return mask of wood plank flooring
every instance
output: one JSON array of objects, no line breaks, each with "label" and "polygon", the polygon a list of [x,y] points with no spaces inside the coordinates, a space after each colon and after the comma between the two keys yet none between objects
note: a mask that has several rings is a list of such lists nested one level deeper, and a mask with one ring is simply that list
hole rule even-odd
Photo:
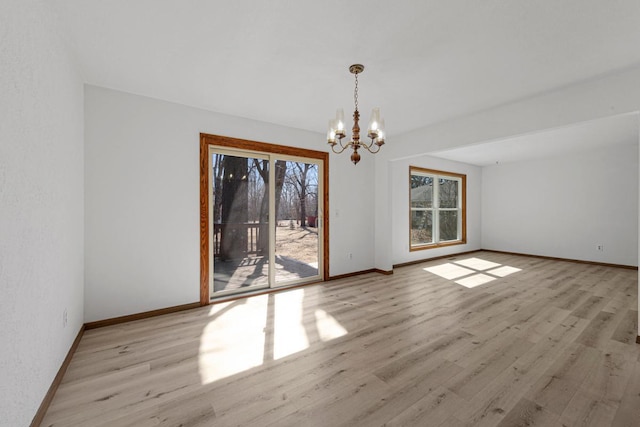
[{"label": "wood plank flooring", "polygon": [[399,268],[390,276],[371,274],[209,306],[203,308],[87,331],[44,419],[43,426],[475,426],[640,426],[640,347],[637,343],[637,271],[480,251],[476,253]]}]

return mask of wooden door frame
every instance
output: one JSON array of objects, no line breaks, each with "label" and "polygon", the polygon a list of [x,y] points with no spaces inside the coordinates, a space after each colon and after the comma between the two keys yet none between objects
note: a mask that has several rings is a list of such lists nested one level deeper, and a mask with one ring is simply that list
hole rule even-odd
[{"label": "wooden door frame", "polygon": [[200,138],[200,276],[200,306],[210,305],[209,279],[210,269],[209,261],[210,257],[209,236],[210,231],[209,222],[209,170],[210,166],[209,151],[210,147],[220,147],[284,155],[317,159],[322,161],[323,172],[322,176],[323,192],[323,209],[322,216],[323,238],[323,281],[329,277],[329,181],[329,157],[327,152],[299,148],[223,136],[201,133]]}]

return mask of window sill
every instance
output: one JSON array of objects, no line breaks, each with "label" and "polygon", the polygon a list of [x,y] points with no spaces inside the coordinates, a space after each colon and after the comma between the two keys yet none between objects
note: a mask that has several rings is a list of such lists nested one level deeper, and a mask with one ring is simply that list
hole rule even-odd
[{"label": "window sill", "polygon": [[439,248],[459,245],[466,244],[466,240],[459,240],[455,241],[451,241],[438,243],[419,245],[414,246],[410,246],[409,251],[411,252]]}]

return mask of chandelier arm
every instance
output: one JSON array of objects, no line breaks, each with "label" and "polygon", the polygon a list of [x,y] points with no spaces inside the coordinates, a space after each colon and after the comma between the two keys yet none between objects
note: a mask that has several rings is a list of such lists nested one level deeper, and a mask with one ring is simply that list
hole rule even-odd
[{"label": "chandelier arm", "polygon": [[380,151],[381,147],[382,146],[375,144],[375,139],[371,139],[371,141],[369,144],[361,142],[360,146],[364,148],[369,152],[373,154],[374,154]]},{"label": "chandelier arm", "polygon": [[332,151],[337,154],[339,154],[343,152],[348,148],[350,147],[352,143],[350,142],[346,144],[348,145],[343,145],[342,141],[340,138],[339,143],[340,148],[336,150],[335,146],[338,144],[332,144],[331,147]]},{"label": "chandelier arm", "polygon": [[361,144],[361,147],[368,151],[368,152],[372,153],[372,151],[370,147],[366,144]]},{"label": "chandelier arm", "polygon": [[340,146],[342,147],[342,151],[343,151],[351,146],[354,143],[351,141],[349,141],[345,146],[342,142],[342,138],[340,138],[339,141]]}]

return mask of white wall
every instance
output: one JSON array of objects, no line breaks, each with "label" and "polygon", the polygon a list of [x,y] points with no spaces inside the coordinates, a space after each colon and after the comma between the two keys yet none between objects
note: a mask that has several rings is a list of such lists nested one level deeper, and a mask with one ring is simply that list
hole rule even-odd
[{"label": "white wall", "polygon": [[[29,426],[83,322],[83,120],[82,83],[64,45],[60,42],[56,25],[44,2],[28,0],[2,1],[0,16],[0,314],[0,426]],[[63,327],[63,311],[68,311],[68,325]]]},{"label": "white wall", "polygon": [[[536,160],[495,165],[483,168],[482,201],[482,228],[483,248],[488,249],[565,258],[637,266],[638,259],[638,143],[614,146],[608,148],[575,153],[565,156]],[[596,245],[603,245],[604,251],[598,251]]]},{"label": "white wall", "polygon": [[[221,114],[92,86],[85,86],[86,166],[85,184],[86,190],[86,256],[85,321],[92,321],[199,301],[199,134],[203,132],[271,143],[327,151],[324,135]],[[340,156],[330,154],[330,274],[334,275],[373,268],[373,217],[362,212],[373,212],[373,189],[370,185],[373,169],[372,161],[363,153],[363,160],[356,166],[350,163],[346,152]],[[344,254],[354,253],[351,261]]]},{"label": "white wall", "polygon": [[[373,177],[374,165],[374,155],[361,149],[361,160],[356,166],[349,160],[350,152],[346,151],[339,155],[330,152],[330,259],[330,275],[334,276],[342,274],[361,271],[373,268],[374,264],[374,201],[375,185]],[[353,258],[348,258],[351,253]]]},{"label": "white wall", "polygon": [[[391,199],[391,219],[393,265],[456,253],[481,249],[481,192],[482,182],[481,167],[446,160],[428,156],[422,156],[391,162],[390,172],[392,192]],[[457,173],[467,175],[466,191],[467,244],[459,245],[409,252],[409,169],[410,165],[431,169]]]}]

